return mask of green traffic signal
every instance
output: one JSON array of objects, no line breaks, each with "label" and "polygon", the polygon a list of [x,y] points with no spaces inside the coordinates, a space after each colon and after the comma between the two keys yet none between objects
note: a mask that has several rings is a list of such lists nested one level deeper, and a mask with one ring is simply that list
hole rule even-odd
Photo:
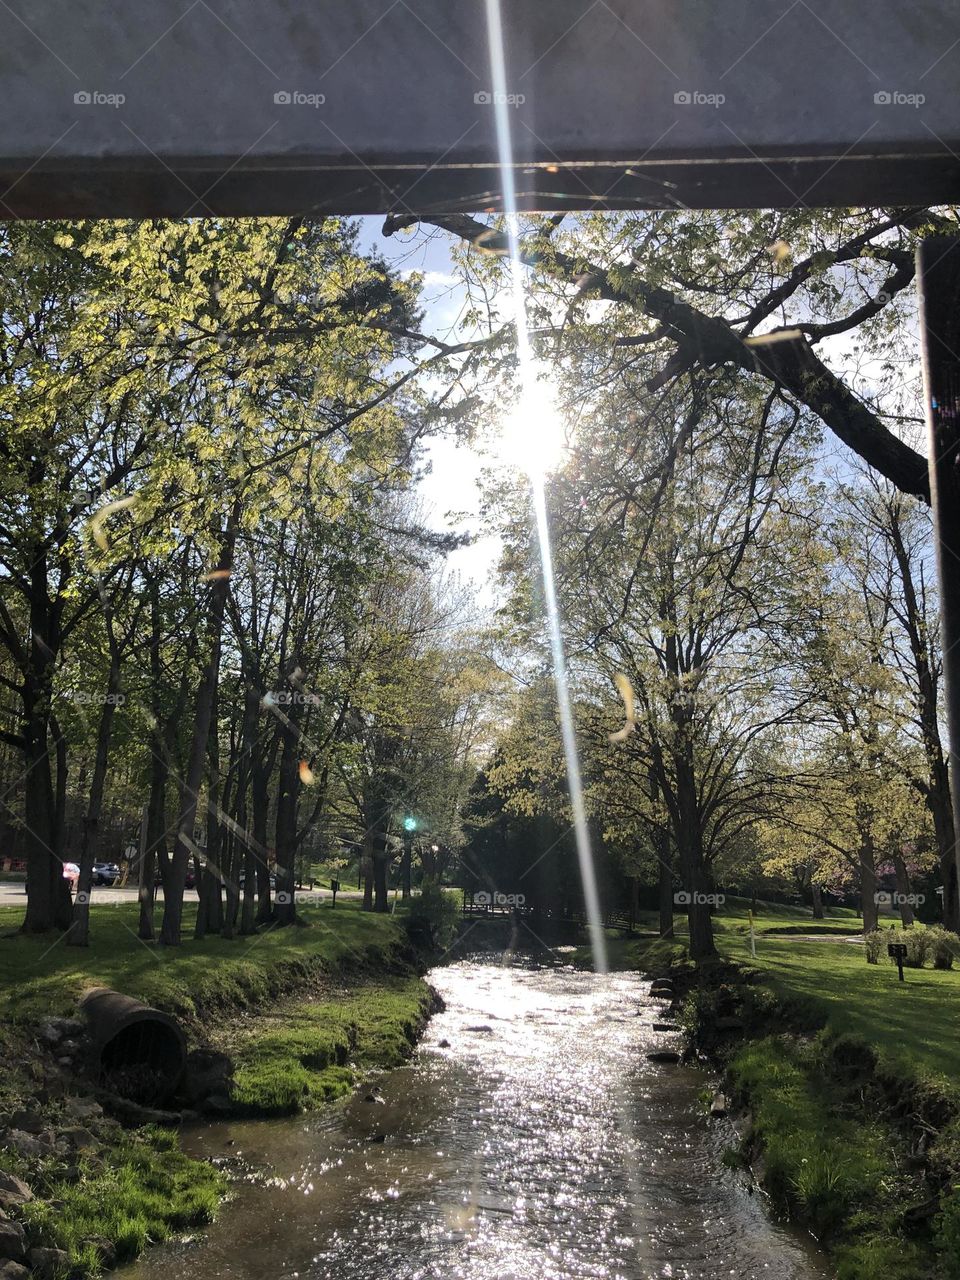
[{"label": "green traffic signal", "polygon": [[408,833],[417,829],[417,820],[411,816],[407,816],[404,820],[404,828]]}]

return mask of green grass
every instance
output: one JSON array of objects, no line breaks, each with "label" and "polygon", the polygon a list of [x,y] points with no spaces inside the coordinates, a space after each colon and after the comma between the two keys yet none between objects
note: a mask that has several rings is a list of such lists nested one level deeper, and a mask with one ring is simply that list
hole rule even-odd
[{"label": "green grass", "polygon": [[63,1178],[63,1169],[52,1168],[39,1178],[32,1176],[33,1189],[42,1196],[22,1207],[23,1220],[31,1243],[67,1250],[81,1274],[97,1273],[105,1259],[102,1241],[108,1245],[119,1263],[135,1258],[149,1243],[161,1241],[212,1221],[226,1187],[224,1177],[208,1163],[188,1159],[179,1149],[175,1133],[151,1128],[135,1134],[120,1134],[110,1148],[109,1158],[88,1161],[79,1179]]},{"label": "green grass", "polygon": [[906,982],[898,983],[896,967],[885,958],[877,965],[867,965],[862,946],[840,942],[767,937],[758,940],[756,961],[751,960],[748,938],[726,933],[717,938],[722,955],[759,969],[765,981],[777,994],[801,998],[822,1013],[827,1025],[840,1032],[855,1035],[879,1049],[885,1058],[902,1070],[934,1072],[957,1084],[960,1056],[960,970],[938,971],[929,968],[906,970]]},{"label": "green grass", "polygon": [[818,1238],[831,1243],[839,1280],[871,1280],[882,1274],[886,1280],[925,1280],[932,1268],[929,1247],[905,1238],[897,1229],[899,1217],[910,1202],[923,1200],[930,1192],[919,1175],[899,1166],[892,1156],[900,1140],[883,1115],[859,1104],[856,1083],[841,1084],[831,1060],[828,1038],[796,1039],[775,1036],[750,1041],[731,1058],[727,1074],[736,1093],[748,1102],[753,1122],[747,1147],[761,1154],[764,1184],[776,1204],[804,1222]]},{"label": "green grass", "polygon": [[[401,918],[363,913],[355,902],[342,902],[334,911],[328,906],[303,907],[303,926],[269,929],[256,936],[228,941],[214,935],[198,942],[188,936],[196,906],[185,908],[184,941],[178,949],[138,941],[136,904],[91,908],[91,946],[71,949],[60,938],[19,935],[21,908],[0,908],[0,967],[5,979],[0,995],[0,1052],[6,1065],[0,1079],[0,1111],[8,1113],[25,1106],[41,1112],[54,1133],[65,1124],[56,1097],[43,1089],[52,1064],[37,1050],[33,1025],[45,1016],[75,1013],[77,997],[90,985],[108,985],[182,1017],[192,1039],[203,1041],[225,1028],[240,1027],[229,1047],[236,1063],[232,1100],[240,1114],[279,1114],[299,1110],[350,1090],[361,1071],[395,1065],[409,1055],[416,1033],[430,1009],[430,990],[410,972],[408,942]],[[226,1186],[220,1172],[181,1153],[175,1134],[154,1129],[126,1132],[107,1120],[89,1122],[99,1144],[92,1153],[24,1160],[11,1150],[0,1150],[0,1167],[25,1179],[37,1196],[19,1212],[31,1244],[66,1249],[78,1276],[94,1275],[106,1264],[135,1257],[146,1245],[211,1221]],[[252,1017],[231,1021],[231,1011],[253,1011]]]},{"label": "green grass", "polygon": [[228,941],[214,934],[199,942],[191,937],[196,904],[184,904],[184,939],[179,947],[165,948],[136,938],[138,908],[134,903],[91,908],[91,946],[84,948],[66,947],[61,937],[19,935],[22,908],[0,908],[0,969],[5,979],[0,995],[0,1020],[29,1023],[45,1015],[73,1013],[78,996],[90,985],[110,986],[191,1021],[216,1007],[253,1005],[267,1001],[280,989],[321,970],[332,974],[341,969],[380,971],[395,966],[406,938],[398,918],[362,912],[357,901],[348,899],[333,910],[327,905],[301,908],[306,927],[272,928],[254,936]]},{"label": "green grass", "polygon": [[409,1056],[419,1030],[429,1011],[432,997],[428,987],[420,979],[410,977],[365,986],[321,1003],[299,1004],[283,1012],[274,1025],[245,1041],[234,1056],[237,1067],[232,1100],[241,1113],[266,1115],[287,1114],[309,1108],[351,1091],[360,1072],[399,1065]]}]

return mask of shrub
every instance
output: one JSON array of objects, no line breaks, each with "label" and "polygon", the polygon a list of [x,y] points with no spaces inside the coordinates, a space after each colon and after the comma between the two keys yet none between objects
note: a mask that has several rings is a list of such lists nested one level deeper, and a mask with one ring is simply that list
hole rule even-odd
[{"label": "shrub", "polygon": [[940,970],[947,970],[952,969],[954,961],[960,953],[960,937],[940,926],[930,926],[926,931],[931,941],[931,947],[933,959],[933,968]]},{"label": "shrub", "polygon": [[922,969],[933,950],[933,945],[929,929],[915,929],[903,931],[898,939],[906,944],[907,948],[904,964],[908,967]]},{"label": "shrub", "polygon": [[875,928],[867,933],[864,938],[865,953],[867,962],[871,964],[877,964],[881,953],[885,950],[886,940],[885,934],[880,930]]},{"label": "shrub", "polygon": [[443,950],[451,945],[455,936],[459,915],[455,895],[444,891],[435,879],[425,878],[419,895],[412,899],[407,919],[407,926],[411,939],[417,944],[424,945],[431,950]]}]

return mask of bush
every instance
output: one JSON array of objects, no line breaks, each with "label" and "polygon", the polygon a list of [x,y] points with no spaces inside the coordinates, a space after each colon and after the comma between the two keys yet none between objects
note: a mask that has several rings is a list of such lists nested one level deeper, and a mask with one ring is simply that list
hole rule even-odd
[{"label": "bush", "polygon": [[424,878],[420,894],[412,899],[407,919],[407,927],[412,941],[431,950],[445,950],[451,945],[456,934],[459,912],[455,896],[443,890],[435,879]]},{"label": "bush", "polygon": [[926,931],[931,943],[934,969],[943,970],[952,969],[954,961],[960,953],[960,937],[940,926],[930,926]]},{"label": "bush", "polygon": [[898,939],[907,945],[907,951],[903,961],[906,967],[922,969],[933,950],[933,942],[931,938],[929,929],[915,928],[911,930],[902,931]]},{"label": "bush", "polygon": [[885,933],[879,929],[873,929],[866,934],[864,938],[865,953],[867,962],[871,964],[877,964],[880,956],[885,949],[886,939]]}]

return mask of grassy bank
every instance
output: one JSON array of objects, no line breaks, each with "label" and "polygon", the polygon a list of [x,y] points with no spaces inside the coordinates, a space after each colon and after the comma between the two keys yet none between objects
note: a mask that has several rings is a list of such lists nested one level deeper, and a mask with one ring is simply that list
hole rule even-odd
[{"label": "grassy bank", "polygon": [[[908,968],[904,984],[884,952],[878,965],[867,964],[863,946],[833,938],[823,939],[757,927],[755,960],[741,918],[720,914],[715,922],[720,960],[695,971],[685,958],[672,957],[676,989],[684,994],[682,1018],[694,1047],[723,1073],[725,1090],[746,1122],[743,1138],[729,1159],[748,1161],[780,1211],[809,1228],[831,1251],[839,1280],[956,1280],[960,1275],[960,1084],[957,1079],[960,1018],[960,971]],[[648,959],[639,940],[621,944],[621,958],[655,970],[664,966],[665,944],[657,943]],[[758,917],[765,924],[773,918],[761,909]]]},{"label": "grassy bank", "polygon": [[135,1256],[146,1244],[209,1222],[226,1187],[220,1172],[182,1154],[175,1131],[150,1126],[127,1130],[103,1112],[74,1066],[59,1063],[42,1036],[47,1019],[75,1014],[77,997],[90,985],[108,985],[180,1017],[192,1044],[227,1051],[235,1068],[227,1083],[227,1108],[237,1114],[285,1114],[319,1105],[350,1090],[366,1071],[394,1066],[407,1057],[431,1009],[431,992],[415,973],[406,932],[399,919],[362,913],[354,903],[304,908],[302,927],[267,930],[257,936],[228,942],[216,936],[169,950],[137,940],[135,905],[93,907],[90,948],[67,948],[62,941],[18,935],[19,909],[0,910],[0,964],[6,980],[0,993],[0,1048],[9,1067],[0,1079],[0,1204],[23,1230],[21,1259],[40,1269],[39,1248],[62,1251],[44,1258],[45,1267],[86,1276]]},{"label": "grassy bank", "polygon": [[[741,1117],[743,1137],[728,1159],[749,1163],[781,1213],[810,1229],[830,1250],[840,1280],[960,1280],[960,970],[908,969],[902,985],[883,945],[879,964],[867,964],[863,945],[843,939],[859,932],[860,920],[849,911],[814,922],[805,910],[759,902],[754,919],[756,958],[751,957],[747,900],[728,900],[713,917],[720,960],[696,969],[686,959],[684,922],[678,920],[676,939],[608,936],[610,966],[672,973],[691,1045],[723,1074],[724,1088]],[[589,964],[589,948],[581,948],[580,959]]]}]

